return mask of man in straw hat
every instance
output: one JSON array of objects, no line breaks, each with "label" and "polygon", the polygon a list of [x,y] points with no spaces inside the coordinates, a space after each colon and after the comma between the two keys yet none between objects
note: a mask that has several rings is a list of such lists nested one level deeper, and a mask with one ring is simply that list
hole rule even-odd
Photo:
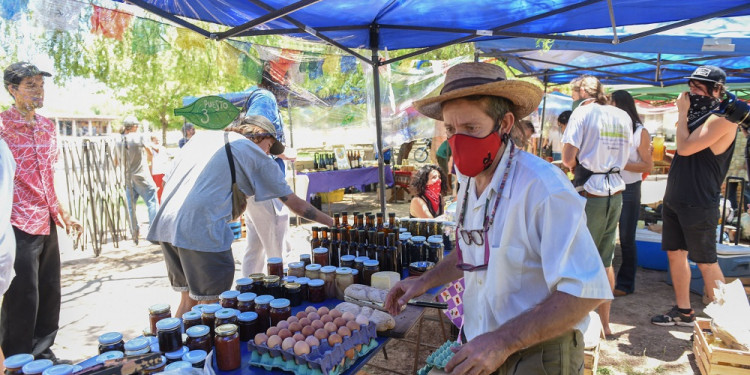
[{"label": "man in straw hat", "polygon": [[444,122],[461,184],[458,193],[457,248],[430,271],[417,278],[404,280],[395,285],[386,297],[386,308],[395,315],[408,300],[424,293],[429,289],[465,277],[465,290],[463,296],[464,325],[462,329],[467,340],[445,367],[452,374],[541,374],[545,373],[578,374],[583,372],[583,333],[588,323],[588,313],[605,300],[612,298],[605,272],[586,226],[584,202],[561,171],[543,160],[519,149],[513,143],[511,133],[519,131],[516,123],[536,109],[542,97],[542,91],[531,83],[507,79],[501,67],[484,63],[463,63],[449,69],[440,96],[417,101],[414,107],[424,115]]}]

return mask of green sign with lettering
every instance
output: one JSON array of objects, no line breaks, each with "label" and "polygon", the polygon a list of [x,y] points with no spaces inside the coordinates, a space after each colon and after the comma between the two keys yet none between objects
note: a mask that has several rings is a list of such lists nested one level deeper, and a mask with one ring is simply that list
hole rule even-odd
[{"label": "green sign with lettering", "polygon": [[241,111],[229,101],[219,96],[207,96],[198,99],[193,103],[185,107],[174,110],[174,114],[178,116],[184,116],[187,120],[195,125],[208,129],[222,129],[233,122]]}]

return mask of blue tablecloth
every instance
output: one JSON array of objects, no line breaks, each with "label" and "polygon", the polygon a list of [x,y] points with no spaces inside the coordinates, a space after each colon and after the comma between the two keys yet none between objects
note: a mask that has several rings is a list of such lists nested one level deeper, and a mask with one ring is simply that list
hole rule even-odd
[{"label": "blue tablecloth", "polygon": [[[303,173],[298,174],[308,176],[309,182],[307,196],[308,202],[314,194],[325,192],[330,192],[339,189],[353,186],[363,191],[365,185],[379,182],[378,173],[378,167],[368,167],[366,168],[359,168],[343,170]],[[394,182],[393,175],[389,165],[384,166],[385,182],[387,186],[392,186]]]}]

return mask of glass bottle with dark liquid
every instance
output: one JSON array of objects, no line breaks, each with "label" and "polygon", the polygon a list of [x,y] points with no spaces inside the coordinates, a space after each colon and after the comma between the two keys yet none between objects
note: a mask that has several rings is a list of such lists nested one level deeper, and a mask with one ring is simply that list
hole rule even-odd
[{"label": "glass bottle with dark liquid", "polygon": [[340,214],[338,213],[334,213],[334,224],[332,228],[340,228]]},{"label": "glass bottle with dark liquid", "polygon": [[358,230],[358,239],[357,256],[367,256],[367,236],[366,232],[363,228],[362,230]]},{"label": "glass bottle with dark liquid", "polygon": [[357,256],[358,252],[357,254],[359,244],[357,230],[353,228],[349,230],[349,242],[348,255],[352,255]]},{"label": "glass bottle with dark liquid", "polygon": [[386,230],[385,226],[384,225],[384,219],[383,214],[379,212],[379,213],[376,214],[376,219],[375,228],[377,232],[382,232]]},{"label": "glass bottle with dark liquid", "polygon": [[396,234],[392,232],[388,233],[386,250],[385,263],[385,269],[383,270],[389,271],[400,272],[401,270],[399,248],[398,250],[396,239]]},{"label": "glass bottle with dark liquid", "polygon": [[348,212],[344,211],[342,212],[341,213],[341,224],[340,229],[348,230],[350,227],[348,220]]},{"label": "glass bottle with dark liquid", "polygon": [[324,247],[325,248],[330,249],[329,229],[328,227],[323,227],[321,231],[320,241],[321,241],[320,247]]},{"label": "glass bottle with dark liquid", "polygon": [[364,216],[363,214],[360,214],[356,215],[356,224],[355,226],[357,230],[365,230]]},{"label": "glass bottle with dark liquid", "polygon": [[331,230],[332,234],[332,238],[330,242],[330,265],[337,267],[339,267],[340,252],[340,248],[341,242],[339,236],[339,232],[340,232],[339,228],[332,228]]},{"label": "glass bottle with dark liquid", "polygon": [[366,222],[365,225],[366,230],[370,231],[368,230],[375,228],[375,224],[374,222],[375,216],[371,214],[368,213],[365,217]]},{"label": "glass bottle with dark liquid", "polygon": [[397,215],[393,212],[388,213],[388,225],[386,229],[386,234],[390,233],[394,233],[398,234],[399,233],[399,229],[395,221],[395,216]]},{"label": "glass bottle with dark liquid", "polygon": [[376,245],[376,255],[375,259],[379,261],[381,270],[383,270],[383,265],[385,262],[386,251],[385,240],[385,232],[377,232]]},{"label": "glass bottle with dark liquid", "polygon": [[311,250],[320,247],[319,231],[320,227],[313,226],[312,229],[312,238],[310,243],[311,245]]},{"label": "glass bottle with dark liquid", "polygon": [[376,242],[377,237],[377,233],[375,229],[373,227],[368,233],[368,241],[366,251],[366,256],[371,259],[376,259],[377,255],[376,250],[377,243]]},{"label": "glass bottle with dark liquid", "polygon": [[339,232],[340,241],[339,246],[339,256],[348,255],[349,253],[349,231],[346,229],[342,228]]}]

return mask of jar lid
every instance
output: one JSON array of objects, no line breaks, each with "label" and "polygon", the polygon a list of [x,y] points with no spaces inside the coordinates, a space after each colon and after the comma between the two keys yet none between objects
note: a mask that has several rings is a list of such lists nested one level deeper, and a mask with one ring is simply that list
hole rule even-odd
[{"label": "jar lid", "polygon": [[426,241],[426,238],[423,236],[412,236],[411,239],[414,242],[422,242]]},{"label": "jar lid", "polygon": [[210,329],[208,326],[204,325],[196,325],[187,329],[186,332],[187,336],[195,338],[196,337],[201,337],[206,335],[210,333]]},{"label": "jar lid", "polygon": [[270,264],[278,264],[283,263],[283,262],[282,258],[278,257],[270,257],[272,258],[268,258],[267,263]]},{"label": "jar lid", "polygon": [[336,267],[334,266],[325,266],[320,269],[320,272],[327,273],[332,273],[336,271]]},{"label": "jar lid", "polygon": [[283,298],[279,298],[271,301],[270,304],[271,308],[279,309],[280,308],[285,308],[290,306],[290,300]]},{"label": "jar lid", "polygon": [[43,371],[43,375],[68,375],[72,373],[74,368],[74,366],[69,364],[58,364],[60,365],[55,365],[50,367]]},{"label": "jar lid", "polygon": [[420,261],[418,262],[414,262],[410,264],[410,268],[417,271],[424,272],[429,270],[433,268],[435,264],[435,263],[427,261]]},{"label": "jar lid", "polygon": [[305,267],[306,270],[315,271],[319,271],[321,267],[321,265],[319,264],[310,264]]},{"label": "jar lid", "polygon": [[311,258],[311,255],[309,254],[301,254],[300,256],[300,260],[309,259]]},{"label": "jar lid", "polygon": [[188,320],[193,320],[200,319],[201,315],[202,314],[196,311],[189,311],[185,313],[182,316],[183,321]]},{"label": "jar lid", "polygon": [[286,283],[291,283],[295,282],[295,281],[297,277],[295,276],[286,276],[283,278],[283,282]]},{"label": "jar lid", "polygon": [[400,227],[399,230],[400,233],[403,233],[408,231],[408,229],[404,227]]},{"label": "jar lid", "polygon": [[172,330],[180,327],[181,321],[179,318],[164,318],[166,319],[159,320],[156,324],[157,331],[162,330]]},{"label": "jar lid", "polygon": [[328,248],[323,247],[320,247],[313,249],[313,253],[316,254],[324,254],[328,253]]},{"label": "jar lid", "polygon": [[152,343],[150,347],[150,352],[153,353],[160,353],[161,351],[158,342],[156,343]]},{"label": "jar lid", "polygon": [[148,311],[152,314],[161,314],[170,311],[170,305],[165,303],[158,303],[160,304],[155,304],[150,306]]},{"label": "jar lid", "polygon": [[355,268],[352,268],[351,271],[352,275],[356,276],[356,274],[357,276],[359,272],[360,271]]},{"label": "jar lid", "polygon": [[442,235],[433,235],[428,238],[428,242],[431,243],[437,243],[442,244],[443,242],[443,240]]},{"label": "jar lid", "polygon": [[344,255],[340,257],[341,261],[354,261],[356,257],[357,256],[351,255]]},{"label": "jar lid", "polygon": [[358,263],[365,262],[363,261],[369,260],[369,257],[365,256],[355,257],[355,262]]},{"label": "jar lid", "polygon": [[264,283],[275,283],[280,281],[280,277],[277,275],[270,275],[263,278]]},{"label": "jar lid", "polygon": [[308,285],[311,287],[317,287],[322,286],[324,285],[324,281],[321,279],[313,279],[309,281]]},{"label": "jar lid", "polygon": [[285,288],[288,289],[299,289],[301,286],[302,285],[296,282],[291,282],[286,284],[285,283]]},{"label": "jar lid", "polygon": [[336,269],[336,274],[346,275],[347,274],[351,274],[352,269],[348,267],[340,267]]},{"label": "jar lid", "polygon": [[271,295],[262,295],[255,298],[255,303],[258,304],[268,304],[275,298]]},{"label": "jar lid", "polygon": [[252,283],[252,279],[248,278],[240,278],[236,280],[236,285],[239,286],[244,286],[249,285]]},{"label": "jar lid", "polygon": [[165,353],[166,358],[172,360],[177,360],[181,359],[183,355],[189,351],[188,347],[186,346],[182,346],[181,348],[175,351],[167,353]]},{"label": "jar lid", "polygon": [[7,357],[3,363],[6,368],[12,368],[14,369],[23,367],[26,364],[33,361],[34,359],[33,355],[24,353],[22,354],[18,354]]},{"label": "jar lid", "polygon": [[231,318],[231,317],[236,315],[234,309],[231,309],[225,308],[220,310],[215,313],[215,318],[220,319],[226,319]]},{"label": "jar lid", "polygon": [[377,260],[367,260],[363,263],[365,267],[374,267],[379,266],[379,261]]},{"label": "jar lid", "polygon": [[223,308],[220,304],[212,303],[214,304],[204,304],[203,308],[202,309],[202,313],[209,314],[213,314],[217,311]]},{"label": "jar lid", "polygon": [[300,277],[296,279],[295,282],[301,285],[308,285],[310,278],[306,277]]},{"label": "jar lid", "polygon": [[251,292],[246,292],[248,293],[243,293],[238,295],[237,298],[238,302],[247,302],[255,300],[255,299],[257,296],[256,294]]},{"label": "jar lid", "polygon": [[242,322],[246,322],[253,321],[257,319],[258,315],[256,312],[248,311],[249,312],[244,312],[239,314],[238,316],[238,320]]},{"label": "jar lid", "polygon": [[288,264],[288,268],[303,268],[305,265],[305,263],[301,261],[297,262],[292,262]]},{"label": "jar lid", "polygon": [[220,299],[232,299],[237,298],[237,297],[240,293],[239,291],[235,290],[227,290],[229,291],[225,291],[220,294]]},{"label": "jar lid", "polygon": [[95,358],[95,362],[98,363],[102,363],[108,360],[112,360],[122,358],[124,357],[124,353],[120,351],[109,351],[99,355]]},{"label": "jar lid", "polygon": [[124,345],[124,349],[128,351],[136,351],[141,350],[149,346],[150,346],[150,341],[145,337],[137,337],[127,341]]},{"label": "jar lid", "polygon": [[106,345],[108,345],[116,343],[122,341],[123,337],[122,333],[116,332],[109,332],[99,336],[98,340],[99,344]]},{"label": "jar lid", "polygon": [[405,241],[406,240],[410,239],[412,236],[410,232],[406,231],[405,232],[401,232],[399,235],[399,240]]},{"label": "jar lid", "polygon": [[215,334],[218,336],[228,336],[232,335],[236,333],[238,328],[237,325],[233,324],[224,324],[215,328]]},{"label": "jar lid", "polygon": [[167,371],[179,369],[185,369],[192,368],[192,364],[190,362],[179,360],[180,361],[176,361],[169,364],[165,367],[165,371]]},{"label": "jar lid", "polygon": [[48,368],[53,366],[53,362],[48,359],[40,359],[29,362],[22,367],[22,372],[25,374],[40,374]]},{"label": "jar lid", "polygon": [[262,281],[263,279],[266,275],[263,273],[252,273],[254,274],[250,274],[248,277],[254,281]]},{"label": "jar lid", "polygon": [[199,304],[194,306],[191,308],[191,311],[198,312],[196,313],[202,314],[203,307],[206,306],[203,304]]},{"label": "jar lid", "polygon": [[182,356],[182,360],[192,364],[198,363],[205,360],[207,356],[207,352],[204,350],[199,350],[193,350],[186,353]]}]

